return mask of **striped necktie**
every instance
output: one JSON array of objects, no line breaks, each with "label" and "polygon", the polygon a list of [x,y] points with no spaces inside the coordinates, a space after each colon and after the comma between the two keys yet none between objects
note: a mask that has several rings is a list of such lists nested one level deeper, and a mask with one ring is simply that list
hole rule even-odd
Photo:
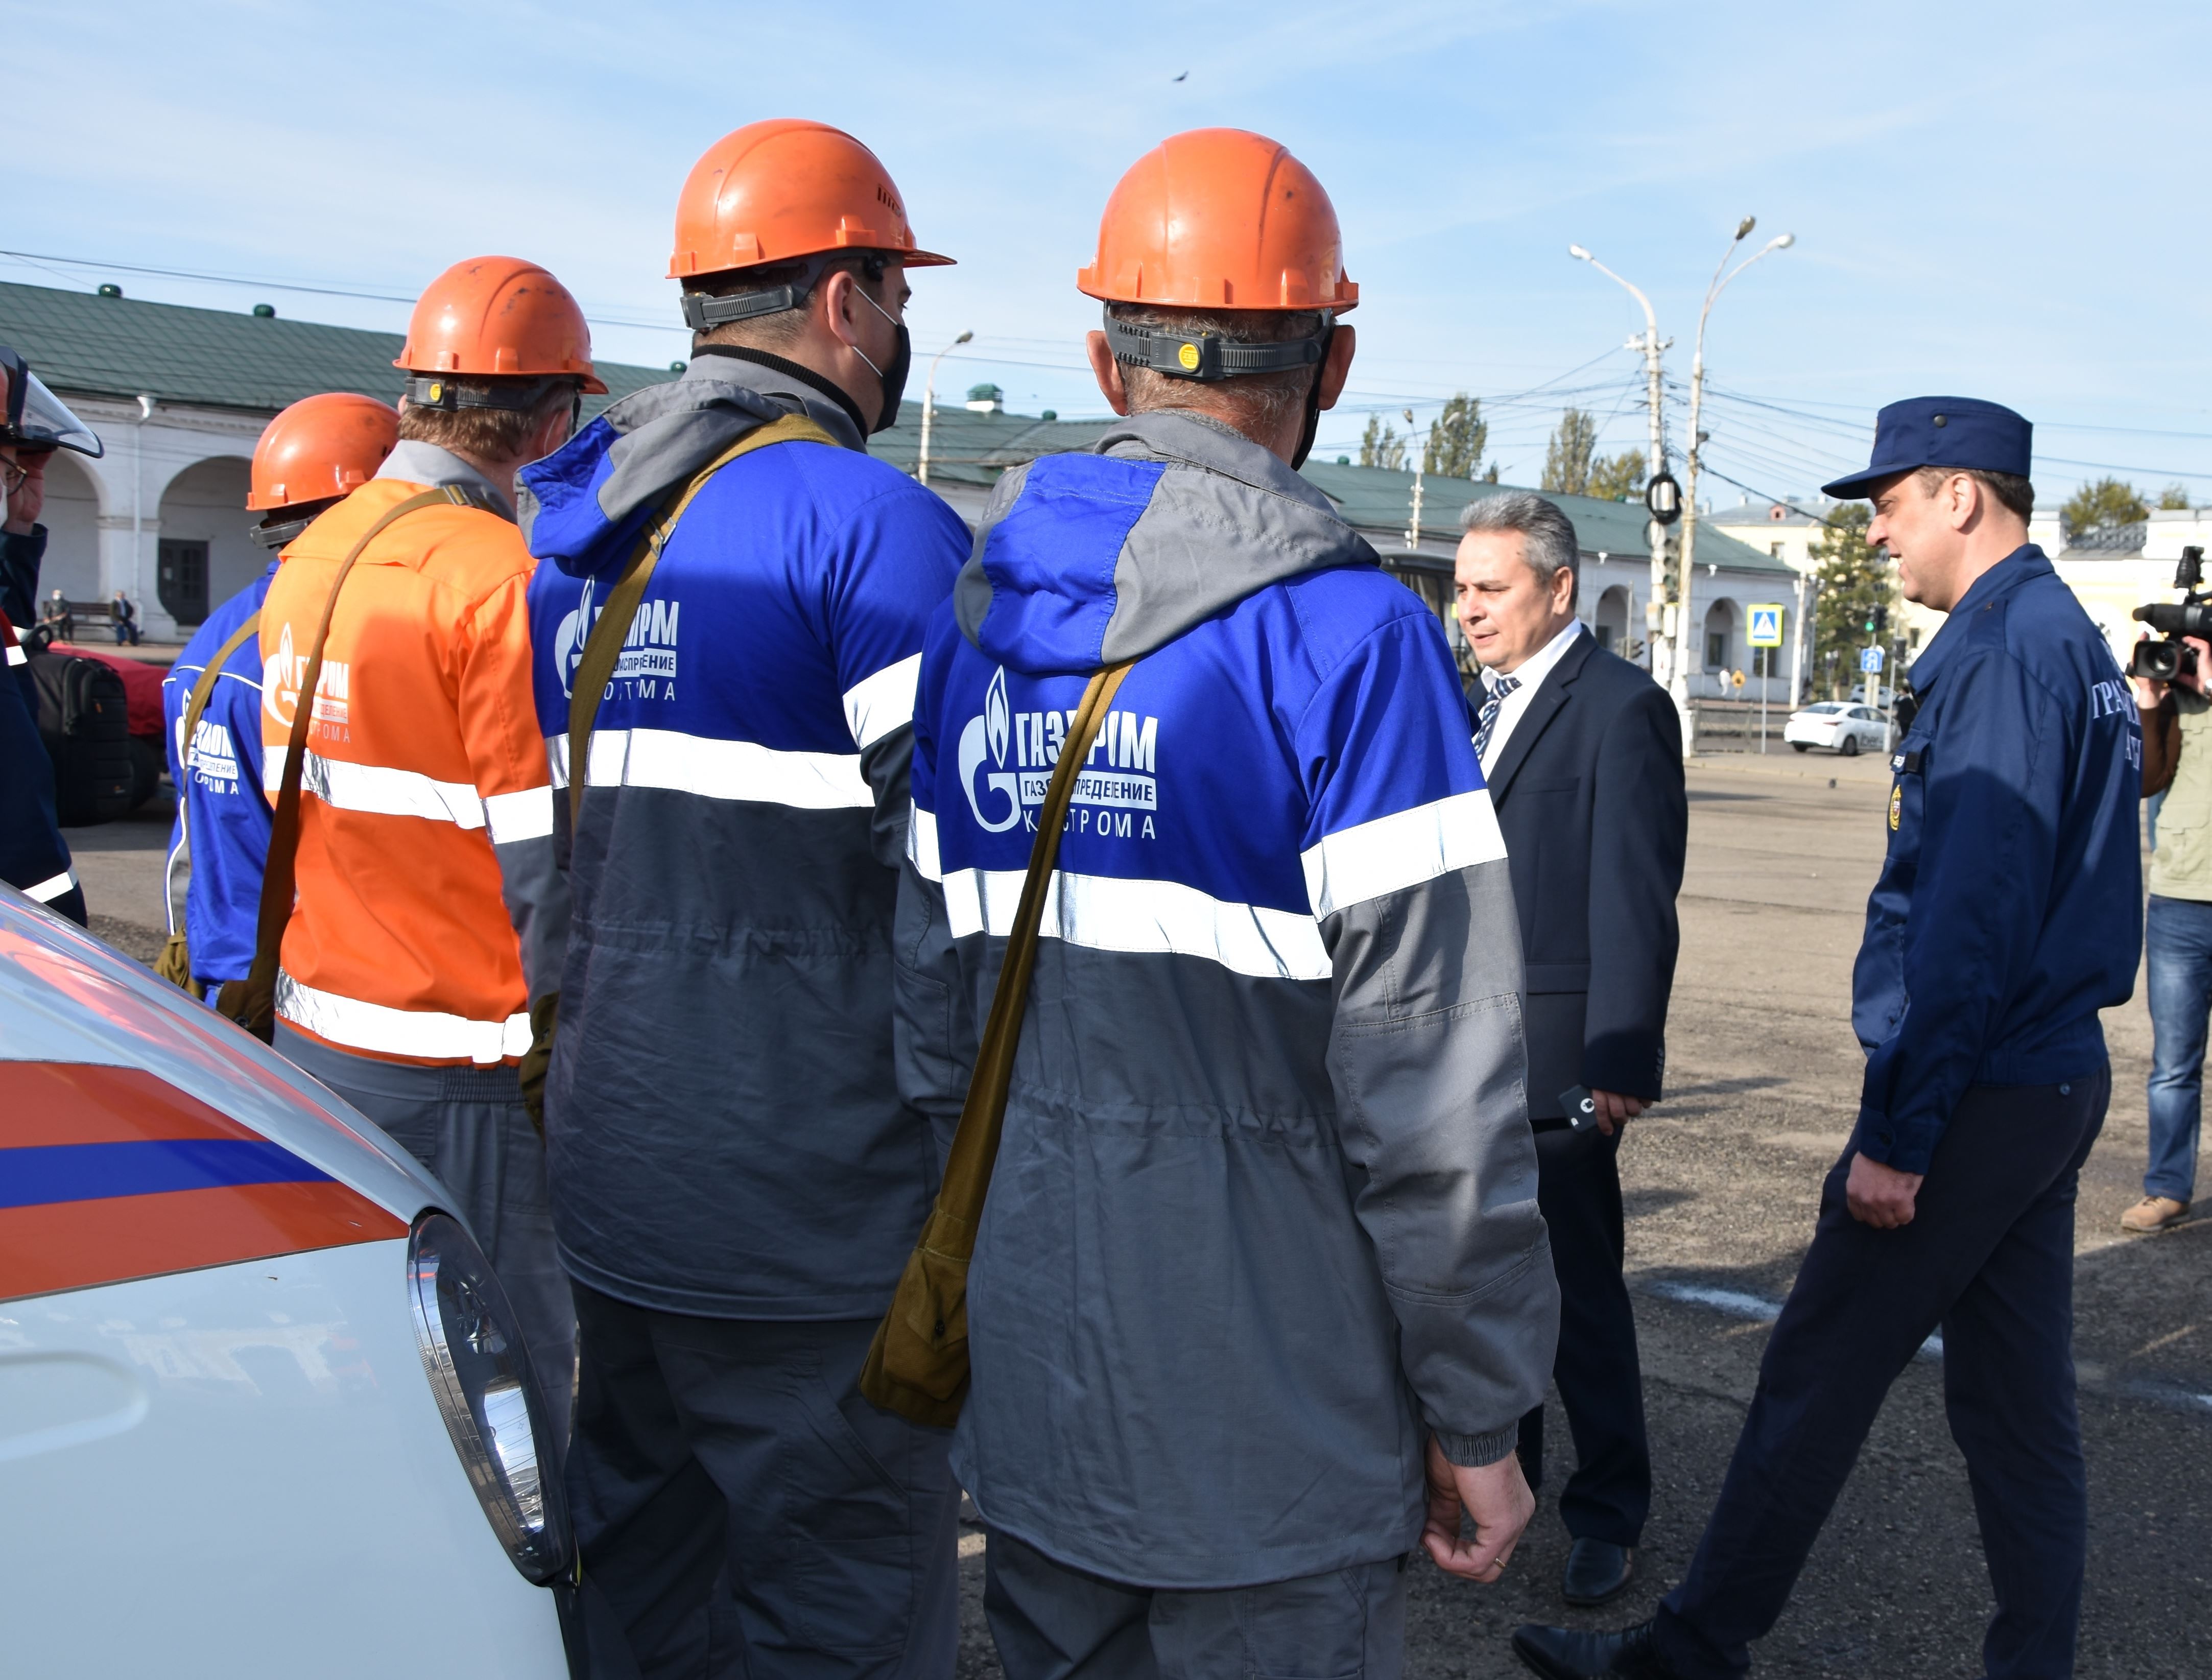
[{"label": "striped necktie", "polygon": [[1504,700],[1521,685],[1519,678],[1508,675],[1495,675],[1486,677],[1486,697],[1480,708],[1474,742],[1478,761],[1486,757],[1492,733]]}]

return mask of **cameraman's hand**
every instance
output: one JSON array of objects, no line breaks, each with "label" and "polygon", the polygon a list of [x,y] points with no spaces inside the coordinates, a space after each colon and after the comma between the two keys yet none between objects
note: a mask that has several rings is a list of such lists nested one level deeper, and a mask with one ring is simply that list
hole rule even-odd
[{"label": "cameraman's hand", "polygon": [[2204,637],[2184,636],[2181,641],[2197,654],[2194,667],[2185,666],[2177,674],[2176,683],[2201,696],[2204,695],[2208,667],[2212,667],[2212,646]]}]

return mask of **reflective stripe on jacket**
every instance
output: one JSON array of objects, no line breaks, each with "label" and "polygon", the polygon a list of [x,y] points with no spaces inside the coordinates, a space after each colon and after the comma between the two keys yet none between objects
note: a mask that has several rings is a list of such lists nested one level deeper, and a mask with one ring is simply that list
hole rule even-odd
[{"label": "reflective stripe on jacket", "polygon": [[[551,847],[553,792],[531,701],[526,593],[532,563],[514,526],[475,506],[418,510],[378,535],[349,574],[329,635],[303,769],[297,904],[284,937],[276,1007],[285,1022],[341,1049],[409,1062],[487,1063],[517,1059],[530,1045],[528,977],[550,970],[532,940],[562,914]],[[431,484],[475,478],[464,462],[422,443],[402,443],[381,475],[320,518],[287,549],[262,612],[264,787],[274,801],[306,666],[337,564],[377,517]]]}]

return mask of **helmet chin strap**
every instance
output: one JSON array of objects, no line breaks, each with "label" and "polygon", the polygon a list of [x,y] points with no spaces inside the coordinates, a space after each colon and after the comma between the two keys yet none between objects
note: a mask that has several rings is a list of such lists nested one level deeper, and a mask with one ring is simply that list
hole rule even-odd
[{"label": "helmet chin strap", "polygon": [[1326,373],[1327,359],[1335,328],[1334,315],[1327,316],[1319,337],[1321,354],[1306,399],[1304,422],[1299,441],[1290,464],[1294,471],[1303,467],[1315,442],[1321,409],[1321,387]]}]

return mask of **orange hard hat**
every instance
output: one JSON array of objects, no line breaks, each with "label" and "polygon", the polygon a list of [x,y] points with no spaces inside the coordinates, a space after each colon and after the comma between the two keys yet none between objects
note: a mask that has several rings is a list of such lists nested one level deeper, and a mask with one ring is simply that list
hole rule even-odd
[{"label": "orange hard hat", "polygon": [[748,124],[716,141],[694,166],[679,195],[668,277],[680,279],[845,251],[884,253],[908,267],[950,265],[954,259],[918,249],[897,189],[875,154],[853,137],[826,124],[779,118]]},{"label": "orange hard hat", "polygon": [[289,405],[264,428],[253,453],[248,510],[264,511],[345,496],[374,476],[398,441],[398,415],[392,406],[362,395],[340,393],[313,395]]},{"label": "orange hard hat", "polygon": [[592,370],[588,326],[575,300],[554,276],[539,265],[509,257],[486,256],[457,263],[427,287],[414,308],[404,348],[393,365],[414,374],[463,376],[575,376],[585,393],[604,393],[607,388]]},{"label": "orange hard hat", "polygon": [[1172,136],[1133,166],[1116,185],[1102,217],[1097,259],[1077,275],[1079,290],[1103,301],[1188,308],[1341,312],[1356,306],[1359,289],[1345,274],[1340,231],[1333,204],[1316,178],[1279,143],[1247,131],[1213,127]]}]

